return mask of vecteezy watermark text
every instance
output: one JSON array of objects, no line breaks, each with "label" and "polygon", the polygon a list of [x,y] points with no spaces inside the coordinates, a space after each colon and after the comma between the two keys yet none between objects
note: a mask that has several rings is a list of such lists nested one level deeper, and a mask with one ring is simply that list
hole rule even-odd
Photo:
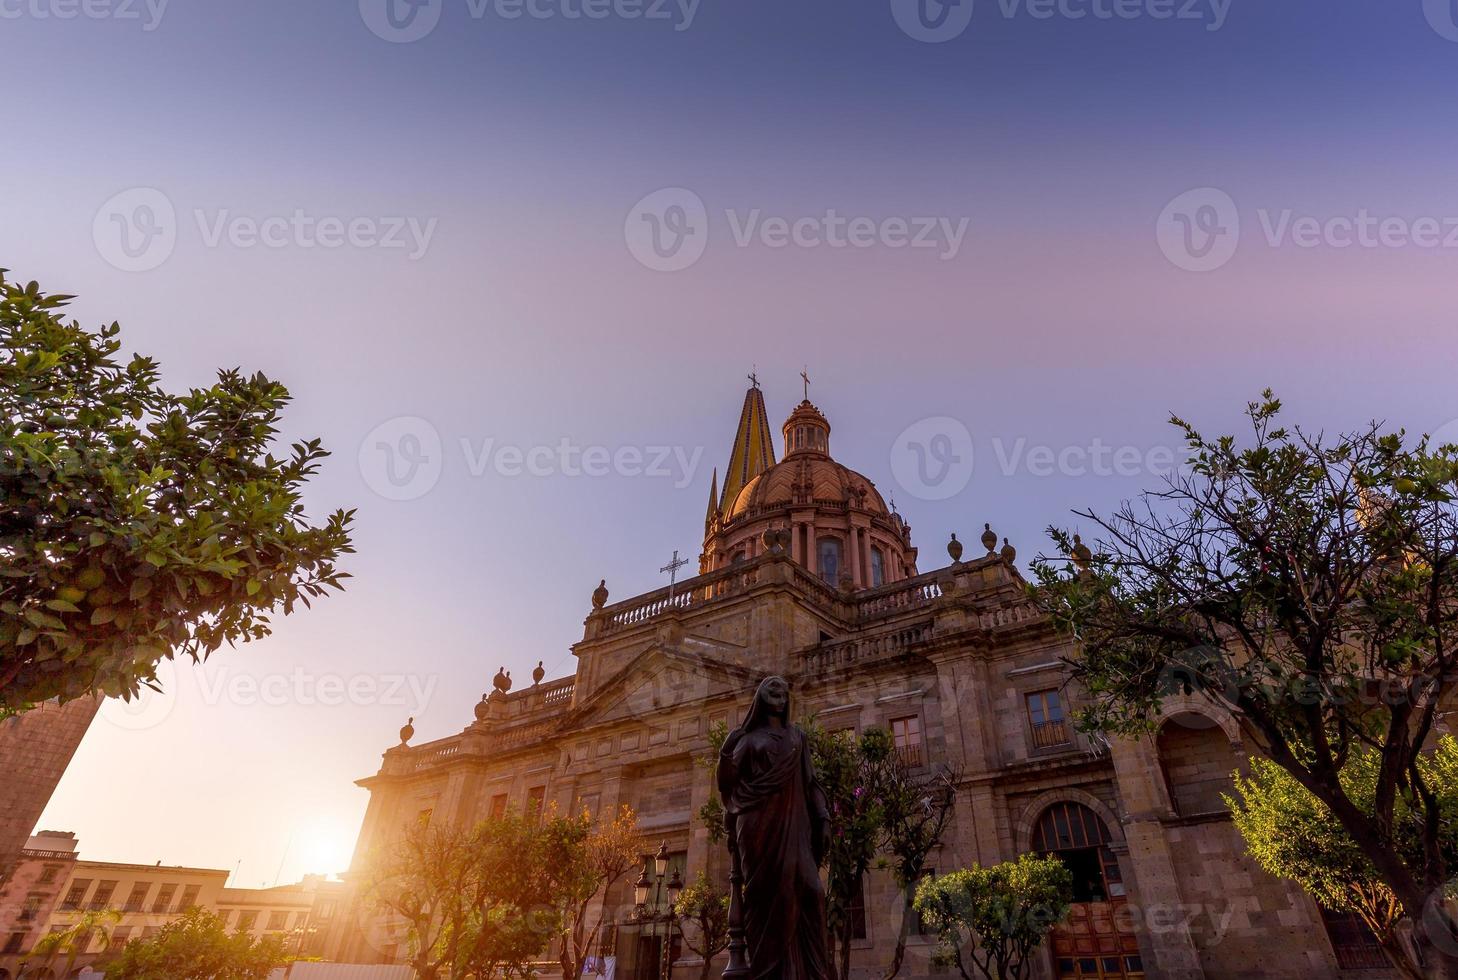
[{"label": "vecteezy watermark text", "polygon": [[[464,0],[465,12],[473,22],[489,18],[507,22],[522,20],[602,21],[607,19],[668,23],[676,33],[688,30],[696,18],[700,0]],[[419,40],[431,34],[441,21],[445,0],[358,0],[361,19],[374,35],[391,43],[407,43]]]},{"label": "vecteezy watermark text", "polygon": [[[256,215],[238,213],[229,208],[191,210],[201,244],[206,248],[335,250],[346,248],[403,252],[410,261],[425,256],[437,227],[438,218],[400,215],[334,215],[297,207],[288,212]],[[182,226],[171,198],[157,188],[131,188],[110,197],[96,212],[93,219],[93,241],[101,257],[119,270],[135,272],[152,270],[163,264],[175,250]]]},{"label": "vecteezy watermark text", "polygon": [[[1260,207],[1254,210],[1264,245],[1272,249],[1406,249],[1441,250],[1458,249],[1458,216],[1410,216],[1376,213],[1363,206],[1346,213],[1304,214],[1293,209]],[[1179,194],[1167,204],[1156,221],[1156,240],[1161,251],[1170,262],[1185,271],[1210,272],[1222,267],[1234,257],[1242,239],[1242,217],[1234,199],[1220,188],[1202,187]]]},{"label": "vecteezy watermark text", "polygon": [[1225,24],[1233,0],[996,0],[995,4],[970,0],[890,0],[893,18],[902,31],[914,40],[936,43],[952,40],[966,31],[972,20],[975,6],[992,10],[1004,19],[1123,21],[1145,20],[1194,22],[1202,25],[1206,31],[1217,31]]},{"label": "vecteezy watermark text", "polygon": [[[478,479],[489,474],[506,479],[529,478],[642,478],[670,480],[676,489],[683,489],[695,481],[705,448],[674,445],[584,445],[564,436],[555,443],[526,445],[499,441],[496,437],[474,438],[461,437],[456,444],[466,475]],[[416,500],[433,490],[444,471],[446,447],[433,423],[416,416],[405,416],[386,421],[367,434],[359,447],[358,466],[367,486],[386,500]]]},{"label": "vecteezy watermark text", "polygon": [[76,19],[130,21],[139,22],[144,33],[158,28],[170,0],[0,0],[0,20],[53,20],[66,21]]},{"label": "vecteezy watermark text", "polygon": [[[961,248],[970,222],[967,217],[846,215],[832,208],[819,213],[788,216],[766,214],[761,208],[731,209],[722,212],[733,243],[738,248],[865,249],[873,248],[931,250],[940,261],[954,260]],[[678,271],[693,265],[703,256],[710,238],[710,213],[701,197],[687,188],[671,187],[657,190],[640,199],[630,210],[624,224],[624,239],[632,256],[645,267],[658,271]]]}]

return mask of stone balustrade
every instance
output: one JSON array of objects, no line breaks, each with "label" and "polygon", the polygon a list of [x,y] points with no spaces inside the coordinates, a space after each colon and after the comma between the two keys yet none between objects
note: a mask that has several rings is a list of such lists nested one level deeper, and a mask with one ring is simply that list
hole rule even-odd
[{"label": "stone balustrade", "polygon": [[821,643],[803,652],[803,668],[806,673],[823,678],[834,671],[843,671],[870,663],[899,657],[931,637],[932,627],[930,619],[889,631],[866,636],[854,636]]},{"label": "stone balustrade", "polygon": [[688,579],[670,588],[659,589],[616,604],[606,606],[597,614],[603,617],[603,633],[615,632],[643,623],[666,611],[695,608],[722,598],[742,593],[760,582],[760,571],[767,562],[779,559],[778,555],[767,555]]}]

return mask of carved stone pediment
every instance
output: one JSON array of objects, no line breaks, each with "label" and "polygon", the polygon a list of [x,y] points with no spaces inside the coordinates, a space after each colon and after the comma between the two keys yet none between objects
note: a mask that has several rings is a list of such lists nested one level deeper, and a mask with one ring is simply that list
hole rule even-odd
[{"label": "carved stone pediment", "polygon": [[564,720],[563,730],[572,731],[625,720],[651,722],[656,714],[751,690],[761,679],[760,673],[695,652],[654,645],[637,656]]}]

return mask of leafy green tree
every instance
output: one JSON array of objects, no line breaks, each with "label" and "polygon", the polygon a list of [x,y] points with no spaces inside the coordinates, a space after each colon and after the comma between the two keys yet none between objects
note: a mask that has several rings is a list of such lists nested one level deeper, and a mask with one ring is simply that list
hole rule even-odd
[{"label": "leafy green tree", "polygon": [[956,965],[964,980],[973,980],[967,965],[969,961],[984,980],[1016,980],[1026,975],[1029,955],[1042,943],[1049,932],[1067,916],[1072,896],[1072,875],[1058,857],[1025,854],[1017,859],[987,868],[977,866],[924,880],[918,888],[914,907],[939,934],[943,955]]},{"label": "leafy green tree", "polygon": [[113,933],[122,916],[118,910],[109,908],[101,910],[89,909],[81,913],[71,925],[57,932],[50,932],[38,939],[25,959],[25,973],[53,967],[58,959],[63,959],[60,976],[71,977],[78,956],[85,954],[96,939],[100,938],[100,950],[104,956],[109,949]]},{"label": "leafy green tree", "polygon": [[[1370,859],[1332,816],[1330,809],[1286,771],[1268,759],[1252,758],[1249,777],[1235,776],[1235,794],[1224,797],[1251,855],[1269,873],[1294,880],[1327,909],[1356,914],[1371,930],[1394,967],[1406,977],[1422,977],[1421,966],[1413,960],[1398,931],[1407,911],[1377,872]],[[1451,864],[1458,855],[1458,740],[1443,735],[1431,756],[1420,758],[1418,763],[1439,796],[1445,829],[1441,844]],[[1374,750],[1360,749],[1352,753],[1340,775],[1344,793],[1365,810],[1373,806],[1382,761]],[[1420,862],[1422,816],[1400,798],[1395,811],[1395,831],[1409,861]]]},{"label": "leafy green tree", "polygon": [[683,889],[673,907],[674,915],[685,944],[702,959],[701,980],[709,980],[711,973],[711,960],[728,946],[728,924],[729,896],[714,885],[702,869]]},{"label": "leafy green tree", "polygon": [[832,960],[840,980],[848,980],[852,925],[851,906],[878,851],[882,833],[883,810],[875,790],[879,769],[895,750],[889,732],[872,727],[858,737],[854,732],[829,732],[812,723],[805,726],[817,780],[827,797],[830,819],[830,839],[826,857],[828,869],[827,908]]},{"label": "leafy green tree", "polygon": [[575,817],[550,819],[546,826],[552,845],[549,863],[552,897],[562,925],[559,946],[559,958],[565,980],[578,980],[602,928],[604,915],[592,916],[592,905],[599,895],[605,896],[613,886],[640,864],[641,844],[636,817],[631,807],[624,805],[612,819],[595,821],[585,812]]},{"label": "leafy green tree", "polygon": [[181,653],[199,661],[222,646],[268,635],[271,616],[343,586],[336,560],[350,550],[351,512],[335,511],[321,525],[308,522],[300,494],[326,453],[317,440],[295,443],[283,459],[269,453],[289,391],[262,375],[223,370],[213,386],[173,395],[160,387],[157,363],[139,354],[122,364],[116,323],[92,332],[62,315],[70,297],[7,281],[0,269],[0,708],[13,711],[50,698],[73,699],[93,692],[129,698],[156,684],[157,662]]},{"label": "leafy green tree", "polygon": [[366,899],[375,909],[404,923],[409,944],[409,963],[421,980],[436,980],[457,961],[460,944],[467,941],[482,947],[496,938],[489,934],[494,920],[479,889],[481,880],[476,869],[484,863],[480,848],[482,835],[447,825],[433,825],[423,820],[410,824],[399,837],[381,848],[371,859],[365,889]]},{"label": "leafy green tree", "polygon": [[105,969],[108,980],[264,980],[273,969],[289,962],[282,940],[275,937],[256,938],[245,932],[228,932],[221,917],[195,906],[164,926],[152,938],[132,940]]},{"label": "leafy green tree", "polygon": [[[1080,512],[1102,530],[1093,550],[1053,529],[1058,548],[1077,570],[1070,576],[1064,560],[1036,562],[1037,598],[1078,644],[1071,671],[1093,698],[1080,723],[1118,735],[1148,731],[1164,699],[1173,694],[1203,697],[1231,713],[1248,741],[1323,803],[1417,924],[1414,935],[1430,977],[1458,978],[1458,927],[1447,899],[1454,869],[1446,851],[1444,794],[1422,762],[1458,674],[1458,450],[1384,432],[1378,424],[1334,438],[1279,426],[1280,402],[1269,393],[1247,407],[1253,436],[1244,447],[1232,436],[1208,439],[1183,419],[1173,419],[1191,449],[1188,468],[1171,476],[1164,487],[1106,517]],[[1380,754],[1370,805],[1352,798],[1341,776],[1349,760],[1365,749]]]},{"label": "leafy green tree", "polygon": [[913,920],[916,889],[925,876],[930,855],[941,843],[955,803],[956,775],[950,770],[919,772],[909,767],[899,752],[892,751],[879,766],[874,790],[880,802],[884,850],[889,853],[891,870],[903,897],[903,913],[891,963],[885,978],[890,980],[899,973],[904,962],[907,941]]}]

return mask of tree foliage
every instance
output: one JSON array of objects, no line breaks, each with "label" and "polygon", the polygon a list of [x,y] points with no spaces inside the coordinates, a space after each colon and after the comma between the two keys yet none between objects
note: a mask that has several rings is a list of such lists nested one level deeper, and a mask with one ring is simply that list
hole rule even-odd
[{"label": "tree foliage", "polygon": [[[1421,977],[1421,969],[1400,939],[1399,926],[1406,914],[1405,908],[1352,837],[1333,819],[1330,809],[1286,771],[1268,759],[1252,758],[1249,776],[1235,776],[1235,793],[1225,797],[1249,852],[1268,873],[1294,880],[1323,906],[1335,911],[1356,913],[1371,930],[1395,968],[1408,977]],[[1458,854],[1458,741],[1448,735],[1439,739],[1433,754],[1418,761],[1439,796],[1446,829],[1441,843],[1450,864]],[[1361,807],[1369,810],[1374,805],[1381,762],[1374,750],[1361,749],[1354,752],[1340,774],[1344,793]],[[1395,816],[1397,840],[1411,863],[1421,862],[1422,815],[1400,798]]]},{"label": "tree foliage", "polygon": [[595,821],[586,813],[564,818],[550,807],[544,812],[509,811],[468,829],[419,821],[404,829],[400,837],[371,859],[366,895],[370,905],[404,925],[409,943],[409,963],[424,980],[488,976],[528,976],[531,962],[543,956],[553,938],[559,938],[562,969],[576,979],[603,925],[589,916],[593,901],[636,866],[640,852],[635,815],[624,806],[611,821]]},{"label": "tree foliage", "polygon": [[941,843],[955,803],[956,774],[950,770],[918,771],[907,764],[899,752],[891,751],[877,768],[875,792],[880,802],[884,849],[888,854],[894,879],[903,896],[901,923],[886,980],[895,977],[902,967],[913,917],[916,889],[926,873],[928,859]]},{"label": "tree foliage", "polygon": [[871,728],[859,736],[850,731],[830,732],[813,724],[806,725],[817,780],[827,797],[830,821],[830,838],[826,856],[828,871],[827,896],[828,929],[833,946],[831,958],[839,960],[836,969],[841,980],[848,979],[851,932],[851,905],[862,886],[863,878],[879,851],[883,825],[882,802],[875,791],[880,768],[894,751],[891,735],[882,729]]},{"label": "tree foliage", "polygon": [[256,938],[245,932],[228,932],[220,916],[199,907],[193,907],[178,918],[164,925],[152,938],[132,940],[105,969],[108,980],[264,980],[273,969],[289,962],[281,939],[273,937]]},{"label": "tree foliage", "polygon": [[730,900],[728,895],[716,887],[702,869],[683,889],[673,907],[673,912],[685,944],[703,960],[701,980],[709,980],[711,973],[711,960],[728,946],[728,915]]},{"label": "tree foliage", "polygon": [[69,297],[9,282],[0,269],[0,707],[14,710],[55,696],[66,700],[93,692],[129,698],[156,684],[156,664],[177,654],[202,659],[222,646],[268,635],[271,617],[343,586],[336,560],[350,551],[351,512],[339,511],[312,525],[301,504],[302,489],[327,454],[316,439],[297,443],[280,459],[269,452],[290,392],[264,375],[222,370],[213,386],[175,395],[161,388],[157,362],[137,354],[123,364],[117,323],[93,332],[62,316]]},{"label": "tree foliage", "polygon": [[102,955],[109,952],[113,934],[122,917],[120,912],[112,908],[84,910],[70,926],[40,936],[24,959],[27,970],[50,969],[60,960],[63,964],[59,973],[63,977],[70,977],[77,959],[99,938]]},{"label": "tree foliage", "polygon": [[[1107,516],[1080,512],[1101,529],[1096,548],[1080,554],[1064,531],[1051,531],[1062,553],[1079,568],[1070,576],[1065,561],[1037,561],[1038,599],[1079,644],[1071,670],[1093,697],[1083,725],[1119,733],[1146,731],[1164,699],[1174,694],[1206,698],[1235,717],[1247,740],[1322,802],[1406,908],[1415,910],[1431,974],[1458,977],[1458,932],[1444,900],[1452,867],[1442,845],[1445,817],[1441,794],[1421,762],[1458,669],[1458,450],[1384,431],[1379,424],[1333,438],[1279,425],[1280,402],[1268,392],[1247,408],[1253,434],[1247,446],[1230,436],[1208,439],[1183,419],[1172,419],[1190,446],[1190,464],[1159,489]],[[1349,760],[1362,750],[1377,753],[1377,773],[1370,806],[1351,798],[1340,776]],[[1409,833],[1418,844],[1415,852],[1401,839]],[[1420,817],[1400,828],[1405,812]]]},{"label": "tree foliage", "polygon": [[944,955],[956,965],[964,980],[973,980],[967,969],[969,961],[984,980],[1016,980],[1026,975],[1029,955],[1041,944],[1048,933],[1067,916],[1072,896],[1072,874],[1058,857],[1024,854],[1019,859],[987,867],[976,866],[925,880],[917,889],[915,908],[938,933]]}]

